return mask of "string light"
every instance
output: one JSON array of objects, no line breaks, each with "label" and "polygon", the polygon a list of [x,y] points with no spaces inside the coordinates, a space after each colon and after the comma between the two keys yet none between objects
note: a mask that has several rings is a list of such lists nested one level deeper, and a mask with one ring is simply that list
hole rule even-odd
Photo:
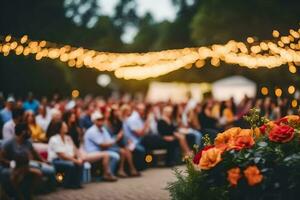
[{"label": "string light", "polygon": [[79,91],[75,89],[76,90],[73,90],[71,94],[73,98],[77,98],[80,94],[80,92]]},{"label": "string light", "polygon": [[291,84],[288,88],[288,93],[291,94],[295,93],[295,87],[292,85]]},{"label": "string light", "polygon": [[261,93],[266,96],[266,94],[267,96],[269,92],[267,87],[262,87],[261,89]]},{"label": "string light", "polygon": [[0,52],[6,57],[12,50],[17,55],[22,55],[26,56],[33,55],[37,61],[45,58],[58,59],[66,64],[70,67],[80,68],[84,66],[90,68],[94,68],[100,71],[113,71],[117,78],[132,79],[142,80],[148,78],[161,76],[184,67],[189,69],[194,65],[198,68],[203,67],[209,58],[211,65],[218,67],[223,62],[253,69],[261,67],[273,68],[288,64],[290,73],[297,73],[296,65],[300,63],[300,30],[289,29],[289,35],[281,35],[276,29],[272,33],[274,39],[267,41],[257,41],[252,37],[248,37],[246,42],[239,42],[232,40],[223,45],[217,44],[208,47],[204,46],[197,48],[186,48],[182,49],[166,50],[158,52],[138,53],[114,53],[104,52],[87,49],[80,47],[78,48],[67,45],[60,45],[43,40],[39,41],[29,40],[27,35],[22,36],[19,40],[14,38],[10,34],[4,37],[0,37]]},{"label": "string light", "polygon": [[293,65],[289,65],[289,71],[292,73],[296,73],[297,71],[296,67]]},{"label": "string light", "polygon": [[276,88],[278,89],[275,89],[275,94],[277,97],[281,97],[282,95],[282,90],[280,88]]},{"label": "string light", "polygon": [[293,100],[292,100],[291,104],[293,108],[297,107],[298,103],[299,102],[295,99]]},{"label": "string light", "polygon": [[145,162],[147,163],[151,163],[153,159],[152,155],[147,155],[145,158]]}]

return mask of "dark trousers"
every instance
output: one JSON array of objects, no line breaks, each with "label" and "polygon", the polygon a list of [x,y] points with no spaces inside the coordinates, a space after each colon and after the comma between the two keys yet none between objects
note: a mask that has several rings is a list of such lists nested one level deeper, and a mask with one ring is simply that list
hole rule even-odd
[{"label": "dark trousers", "polygon": [[56,159],[52,161],[57,173],[62,173],[64,178],[62,182],[64,187],[69,188],[75,188],[80,187],[82,178],[83,167],[75,164],[73,162],[59,159]]},{"label": "dark trousers", "polygon": [[1,172],[1,185],[5,193],[9,198],[17,200],[32,200],[33,190],[35,186],[36,177],[32,174],[30,173],[22,174],[22,178],[18,185],[14,186],[11,180],[11,178],[12,170],[8,168],[3,168]]}]

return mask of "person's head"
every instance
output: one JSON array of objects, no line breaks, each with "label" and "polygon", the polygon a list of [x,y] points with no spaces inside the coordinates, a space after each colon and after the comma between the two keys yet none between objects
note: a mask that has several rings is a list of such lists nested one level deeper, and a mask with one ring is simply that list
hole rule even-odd
[{"label": "person's head", "polygon": [[63,135],[68,133],[68,127],[66,123],[62,121],[58,121],[54,123],[53,126],[53,132],[57,133],[55,134],[59,134]]},{"label": "person's head", "polygon": [[17,138],[23,139],[25,140],[30,138],[31,137],[31,133],[27,123],[21,122],[23,123],[17,123],[15,127],[15,134]]},{"label": "person's head", "polygon": [[64,122],[66,122],[68,124],[74,124],[76,121],[76,116],[74,112],[69,111],[65,113],[63,117]]},{"label": "person's head", "polygon": [[35,117],[33,111],[29,110],[25,112],[25,122],[29,124],[35,124]]},{"label": "person's head", "polygon": [[105,107],[102,109],[102,113],[104,113],[104,117],[107,121],[110,117],[112,112],[112,109],[109,107]]},{"label": "person's head", "polygon": [[173,108],[171,106],[167,106],[163,108],[162,116],[163,114],[163,116],[168,118],[172,118]]},{"label": "person's head", "polygon": [[27,101],[32,101],[34,98],[34,96],[32,92],[29,92],[28,95],[27,99],[29,100]]},{"label": "person's head", "polygon": [[129,105],[125,104],[123,105],[122,105],[120,109],[121,111],[121,115],[123,119],[124,119],[130,116],[132,112],[131,107]]},{"label": "person's head", "polygon": [[145,113],[145,105],[142,103],[138,103],[136,107],[136,111],[138,112],[141,117],[144,117]]},{"label": "person's head", "polygon": [[96,126],[98,127],[102,127],[104,123],[104,118],[103,114],[99,111],[95,111],[93,114],[92,112],[91,119]]},{"label": "person's head", "polygon": [[41,101],[41,105],[46,106],[48,105],[48,101],[47,97],[42,97]]},{"label": "person's head", "polygon": [[87,107],[86,114],[90,116],[92,115],[92,114],[95,110],[95,109],[94,105],[90,105]]},{"label": "person's head", "polygon": [[12,110],[14,106],[15,102],[15,99],[12,97],[8,97],[6,104],[6,108],[9,110]]},{"label": "person's head", "polygon": [[16,108],[12,110],[12,116],[13,120],[17,123],[22,121],[24,113],[24,110],[21,108]]},{"label": "person's head", "polygon": [[47,111],[46,106],[43,105],[39,107],[38,113],[43,116],[46,116],[47,115]]},{"label": "person's head", "polygon": [[61,111],[57,109],[53,109],[51,112],[52,116],[52,121],[60,121],[62,119],[62,115]]}]

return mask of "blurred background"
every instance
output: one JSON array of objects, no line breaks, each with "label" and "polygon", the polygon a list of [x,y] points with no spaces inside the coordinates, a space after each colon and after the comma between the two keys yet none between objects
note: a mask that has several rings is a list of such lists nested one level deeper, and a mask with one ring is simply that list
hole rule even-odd
[{"label": "blurred background", "polygon": [[[223,44],[232,39],[239,41],[245,41],[249,35],[261,40],[267,40],[272,38],[272,30],[275,29],[284,35],[292,28],[299,28],[300,14],[299,10],[300,1],[294,0],[251,0],[245,1],[235,0],[134,0],[14,0],[2,0],[0,16],[0,36],[10,34],[15,37],[21,37],[26,33],[32,40],[44,40],[102,51],[119,52],[143,52],[190,47],[196,47],[218,43]],[[139,81],[118,79],[112,74],[108,73],[99,80],[99,75],[104,74],[94,69],[81,68],[77,69],[66,67],[64,63],[47,59],[36,62],[33,56],[22,57],[11,54],[5,57],[0,54],[0,90],[5,95],[12,93],[16,96],[25,96],[29,90],[40,96],[48,96],[57,93],[63,96],[70,96],[72,91],[78,90],[82,96],[90,93],[105,96],[111,95],[112,91],[137,93],[138,92],[144,93],[148,90],[150,82],[173,82],[210,83],[225,77],[235,75],[241,75],[257,83],[257,92],[259,97],[262,86],[272,88],[281,87],[283,95],[289,95],[287,88],[291,85],[299,85],[300,81],[299,70],[290,72],[288,66],[284,66],[270,70],[262,68],[254,70],[243,68],[222,63],[220,67],[213,67],[209,63],[200,69],[193,66],[188,69],[181,69],[164,76]]]}]

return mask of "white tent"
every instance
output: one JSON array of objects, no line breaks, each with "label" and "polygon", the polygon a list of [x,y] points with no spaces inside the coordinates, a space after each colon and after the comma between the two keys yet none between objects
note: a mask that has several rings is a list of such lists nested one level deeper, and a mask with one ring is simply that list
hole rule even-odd
[{"label": "white tent", "polygon": [[197,102],[201,101],[203,97],[203,93],[209,92],[211,89],[210,84],[206,83],[199,83],[201,84],[193,83],[188,83],[168,82],[151,82],[147,93],[147,101],[150,102],[171,101],[176,103],[185,102],[188,100],[188,95],[191,95],[192,99],[196,100]]},{"label": "white tent", "polygon": [[246,95],[249,97],[255,97],[256,95],[256,90],[257,88],[256,83],[242,76],[232,76],[217,81],[213,83],[212,88],[212,94],[215,99],[220,101],[227,100],[232,97],[233,97],[236,103],[239,103],[244,97]]}]

